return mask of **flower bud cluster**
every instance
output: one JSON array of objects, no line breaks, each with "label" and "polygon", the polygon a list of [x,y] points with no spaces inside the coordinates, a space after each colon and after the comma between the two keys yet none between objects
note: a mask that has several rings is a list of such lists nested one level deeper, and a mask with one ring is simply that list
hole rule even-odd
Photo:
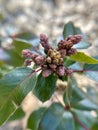
[{"label": "flower bud cluster", "polygon": [[28,49],[26,49],[22,51],[22,57],[24,57],[26,59],[24,63],[25,67],[26,66],[32,65],[31,64],[33,60],[37,66],[40,66],[44,64],[45,59],[42,55],[36,54],[35,54],[31,51]]},{"label": "flower bud cluster", "polygon": [[22,56],[26,59],[24,63],[27,66],[31,65],[32,61],[33,62],[38,66],[42,68],[42,73],[43,77],[47,77],[51,74],[54,73],[59,76],[60,76],[60,77],[65,75],[70,76],[73,72],[73,71],[69,69],[64,66],[64,57],[67,56],[71,55],[76,53],[76,50],[73,48],[71,47],[75,44],[76,44],[81,41],[82,37],[79,35],[70,36],[65,40],[61,40],[58,44],[58,48],[55,50],[50,46],[48,38],[45,34],[41,34],[40,37],[40,43],[44,49],[44,51],[46,55],[45,58],[43,55],[39,54],[35,54],[31,51],[27,49],[22,51]]},{"label": "flower bud cluster", "polygon": [[73,46],[74,45],[80,42],[82,38],[81,35],[76,35],[72,36],[69,36],[66,40],[62,40],[58,43],[58,47],[57,50],[61,53],[62,57],[67,56],[68,56],[72,55],[76,53],[76,49],[72,48]]}]

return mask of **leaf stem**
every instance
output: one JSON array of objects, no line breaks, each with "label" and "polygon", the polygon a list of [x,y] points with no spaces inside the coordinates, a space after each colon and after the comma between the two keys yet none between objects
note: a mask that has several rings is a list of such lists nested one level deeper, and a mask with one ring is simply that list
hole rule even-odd
[{"label": "leaf stem", "polygon": [[83,130],[91,130],[85,126],[73,113],[72,112],[74,120],[83,128],[85,129]]},{"label": "leaf stem", "polygon": [[87,70],[82,69],[84,70],[73,70],[73,72],[81,72],[82,73],[86,71]]},{"label": "leaf stem", "polygon": [[43,69],[41,68],[43,67],[41,67],[33,71],[31,72],[34,73],[35,73]]}]

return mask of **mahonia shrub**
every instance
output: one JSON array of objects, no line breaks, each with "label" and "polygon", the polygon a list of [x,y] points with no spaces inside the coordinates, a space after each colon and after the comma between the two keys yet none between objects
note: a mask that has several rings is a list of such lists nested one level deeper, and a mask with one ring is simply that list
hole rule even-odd
[{"label": "mahonia shrub", "polygon": [[77,80],[78,76],[76,78],[73,73],[76,73],[80,75],[84,75],[93,80],[98,82],[98,56],[92,57],[87,55],[82,51],[81,53],[80,49],[86,49],[91,46],[84,35],[79,28],[75,27],[71,21],[64,25],[63,34],[60,38],[57,43],[50,43],[48,36],[44,34],[40,34],[40,38],[37,40],[37,44],[32,43],[28,40],[17,39],[13,39],[13,46],[10,51],[6,51],[10,56],[14,53],[15,57],[11,57],[17,60],[17,63],[11,62],[9,63],[14,67],[18,67],[0,77],[0,125],[7,121],[18,119],[24,117],[25,114],[21,108],[21,104],[23,100],[30,91],[42,102],[44,102],[50,99],[56,90],[56,85],[58,78],[67,84],[64,90],[63,95],[63,103],[58,100],[57,102],[50,100],[51,104],[49,107],[41,107],[35,111],[34,110],[28,118],[27,124],[27,128],[31,130],[98,130],[98,101],[96,100],[98,97],[98,91],[93,87],[89,85],[85,89],[85,93],[82,88],[77,84]]}]

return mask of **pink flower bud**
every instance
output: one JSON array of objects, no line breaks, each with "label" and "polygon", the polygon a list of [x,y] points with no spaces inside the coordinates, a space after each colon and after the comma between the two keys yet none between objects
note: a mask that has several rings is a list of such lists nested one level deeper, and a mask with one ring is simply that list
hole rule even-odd
[{"label": "pink flower bud", "polygon": [[38,55],[34,60],[34,61],[36,64],[36,65],[40,66],[44,64],[45,59],[42,55]]},{"label": "pink flower bud", "polygon": [[53,49],[52,48],[49,44],[48,42],[48,38],[45,34],[41,34],[40,37],[40,42],[43,47],[44,47],[44,51],[47,55],[49,49]]},{"label": "pink flower bud", "polygon": [[47,35],[44,34],[40,34],[40,40],[43,41],[48,42],[48,38]]},{"label": "pink flower bud", "polygon": [[24,49],[26,50],[22,50],[22,56],[25,58],[32,58],[34,56],[33,52],[28,49]]},{"label": "pink flower bud", "polygon": [[69,36],[67,39],[68,42],[70,40],[73,44],[77,44],[78,43],[82,40],[82,36],[80,35],[72,35],[74,36]]},{"label": "pink flower bud", "polygon": [[61,49],[60,52],[62,58],[64,58],[66,55],[66,49]]},{"label": "pink flower bud", "polygon": [[71,49],[67,51],[67,56],[73,55],[77,53],[77,50],[73,48],[71,48]]},{"label": "pink flower bud", "polygon": [[45,48],[47,46],[48,42],[48,37],[44,34],[40,34],[40,41],[41,45]]},{"label": "pink flower bud", "polygon": [[65,40],[61,40],[58,44],[58,49],[64,49],[64,46],[66,41]]},{"label": "pink flower bud", "polygon": [[59,66],[58,68],[57,66],[56,73],[60,76],[64,76],[65,74],[65,67],[63,66]]},{"label": "pink flower bud", "polygon": [[71,76],[73,72],[73,70],[67,68],[66,70],[65,68],[65,72],[67,76]]},{"label": "pink flower bud", "polygon": [[58,65],[53,64],[49,64],[49,68],[50,67],[52,71],[56,71],[55,70],[57,66]]},{"label": "pink flower bud", "polygon": [[73,45],[72,41],[71,40],[65,41],[67,40],[61,40],[58,44],[58,50],[64,49],[68,49],[72,47]]},{"label": "pink flower bud", "polygon": [[50,76],[52,72],[51,69],[45,68],[44,70],[43,68],[42,75],[44,78],[45,78],[49,76],[49,74]]}]

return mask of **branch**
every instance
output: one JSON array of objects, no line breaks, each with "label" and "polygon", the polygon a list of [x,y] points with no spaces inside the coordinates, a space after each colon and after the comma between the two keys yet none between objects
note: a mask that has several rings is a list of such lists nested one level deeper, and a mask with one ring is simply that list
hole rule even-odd
[{"label": "branch", "polygon": [[91,130],[85,126],[73,113],[72,112],[74,120],[83,128],[85,129],[83,130]]},{"label": "branch", "polygon": [[82,73],[86,71],[87,70],[82,69],[84,70],[73,70],[73,72],[81,72]]},{"label": "branch", "polygon": [[81,72],[81,73],[89,71],[95,72],[93,71],[98,72],[98,70],[88,70],[84,69],[82,70],[73,70],[73,72]]}]

